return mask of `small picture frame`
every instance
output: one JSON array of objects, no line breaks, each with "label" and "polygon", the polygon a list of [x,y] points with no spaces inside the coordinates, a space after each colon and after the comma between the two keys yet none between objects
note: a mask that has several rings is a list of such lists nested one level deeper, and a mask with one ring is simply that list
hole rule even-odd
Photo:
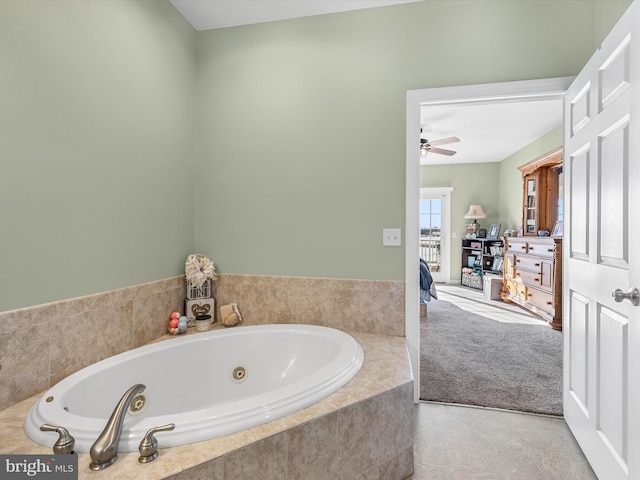
[{"label": "small picture frame", "polygon": [[467,258],[467,267],[473,268],[475,264],[476,258],[477,257],[473,255],[469,255]]},{"label": "small picture frame", "polygon": [[552,230],[551,236],[562,236],[563,234],[563,221],[556,221],[554,225],[553,232]]},{"label": "small picture frame", "polygon": [[489,228],[489,230],[487,234],[487,239],[497,239],[499,235],[501,226],[501,222],[496,224],[491,224]]},{"label": "small picture frame", "polygon": [[487,230],[483,228],[480,228],[478,231],[477,238],[486,238],[487,234]]},{"label": "small picture frame", "polygon": [[502,272],[504,262],[503,257],[498,257],[498,256],[494,258],[491,270],[495,272]]}]

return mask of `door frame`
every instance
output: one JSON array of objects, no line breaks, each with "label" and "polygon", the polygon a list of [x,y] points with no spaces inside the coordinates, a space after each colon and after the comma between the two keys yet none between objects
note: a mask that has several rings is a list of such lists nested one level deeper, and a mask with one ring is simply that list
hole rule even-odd
[{"label": "door frame", "polygon": [[[424,196],[441,197],[444,212],[441,216],[441,270],[437,278],[443,279],[444,283],[451,283],[451,277],[450,277],[451,233],[450,223],[451,217],[450,213],[452,187],[420,187],[420,199],[422,200]],[[431,273],[435,280],[434,272]]]},{"label": "door frame", "polygon": [[556,78],[471,85],[452,87],[442,87],[407,91],[406,102],[406,170],[405,187],[406,195],[405,218],[405,336],[414,379],[414,403],[419,402],[420,382],[420,328],[419,305],[419,270],[418,266],[419,244],[420,159],[419,155],[420,135],[420,111],[423,106],[434,105],[456,105],[486,103],[496,103],[514,101],[562,98],[574,77],[560,77]]}]

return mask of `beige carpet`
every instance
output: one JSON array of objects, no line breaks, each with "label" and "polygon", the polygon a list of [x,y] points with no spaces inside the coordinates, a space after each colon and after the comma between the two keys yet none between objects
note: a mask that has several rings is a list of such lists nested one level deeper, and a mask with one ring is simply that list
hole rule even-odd
[{"label": "beige carpet", "polygon": [[474,301],[469,299],[482,294],[463,287],[438,286],[439,300],[433,300],[427,304],[427,318],[421,320],[421,381],[420,398],[424,400],[491,407],[527,412],[562,415],[562,334],[518,308],[501,302]]}]

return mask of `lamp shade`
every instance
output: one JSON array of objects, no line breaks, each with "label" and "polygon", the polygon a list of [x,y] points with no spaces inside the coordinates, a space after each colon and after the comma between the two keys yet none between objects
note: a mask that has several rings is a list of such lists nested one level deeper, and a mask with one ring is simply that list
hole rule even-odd
[{"label": "lamp shade", "polygon": [[470,205],[468,212],[465,214],[464,218],[469,219],[487,218],[485,213],[480,205]]}]

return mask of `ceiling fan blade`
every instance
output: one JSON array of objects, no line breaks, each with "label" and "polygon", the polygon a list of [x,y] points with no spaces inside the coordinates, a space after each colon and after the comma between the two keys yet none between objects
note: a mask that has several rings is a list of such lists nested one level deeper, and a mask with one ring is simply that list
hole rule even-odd
[{"label": "ceiling fan blade", "polygon": [[429,150],[430,153],[442,154],[443,155],[452,156],[456,154],[457,152],[452,150],[437,148],[432,147]]},{"label": "ceiling fan blade", "polygon": [[443,145],[446,144],[459,142],[461,140],[457,137],[451,137],[447,138],[428,142],[431,146]]}]

